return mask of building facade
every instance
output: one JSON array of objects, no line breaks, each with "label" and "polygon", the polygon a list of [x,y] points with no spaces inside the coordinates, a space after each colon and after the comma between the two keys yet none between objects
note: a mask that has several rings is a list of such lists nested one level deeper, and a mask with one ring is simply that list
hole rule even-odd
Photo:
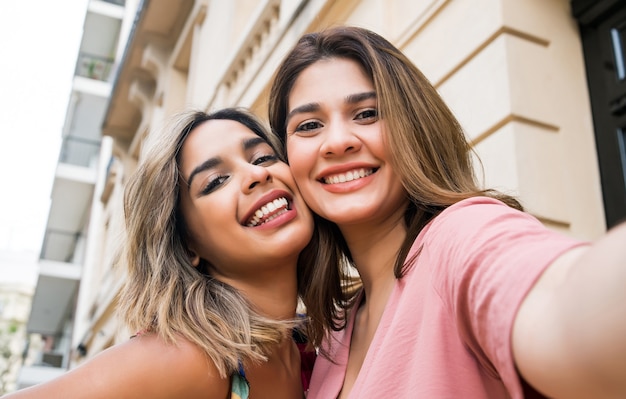
[{"label": "building facade", "polygon": [[[115,318],[115,298],[124,276],[113,269],[112,254],[121,232],[122,198],[126,177],[136,169],[146,137],[175,112],[191,107],[208,111],[227,106],[247,106],[266,119],[269,86],[277,64],[302,34],[340,24],[358,25],[377,31],[404,51],[427,76],[456,114],[483,163],[484,185],[518,196],[529,211],[549,227],[581,239],[594,239],[626,216],[626,155],[619,93],[606,88],[622,82],[624,77],[599,77],[608,62],[621,72],[623,4],[617,0],[235,0],[145,0],[138,4],[133,24],[103,112],[99,132],[107,140],[110,159],[100,161],[108,166],[98,180],[103,183],[90,185],[94,203],[84,213],[78,233],[89,231],[78,301],[74,309],[72,342],[75,364],[128,337],[129,333]],[[592,65],[595,41],[606,41],[603,65]],[[617,104],[604,111],[608,98]],[[77,291],[78,277],[70,285]],[[45,242],[43,252],[48,251],[49,241]]]},{"label": "building facade", "polygon": [[112,139],[101,136],[101,127],[118,65],[134,20],[139,0],[87,0],[83,28],[62,134],[61,146],[50,197],[50,207],[38,263],[39,272],[26,327],[27,335],[24,360],[17,379],[17,387],[22,388],[57,377],[73,365],[73,358],[79,351],[74,344],[75,335],[87,328],[79,315],[88,314],[92,309],[84,309],[83,305],[91,302],[94,295],[90,281],[101,278],[100,287],[108,291],[104,285],[105,279],[96,274],[106,254],[102,252],[99,230],[102,213],[101,201],[95,197],[101,193],[110,155]]}]

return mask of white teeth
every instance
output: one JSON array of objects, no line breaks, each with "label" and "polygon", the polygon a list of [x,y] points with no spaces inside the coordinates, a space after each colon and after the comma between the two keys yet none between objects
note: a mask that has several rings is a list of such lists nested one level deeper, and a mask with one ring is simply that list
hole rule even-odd
[{"label": "white teeth", "polygon": [[323,182],[327,184],[334,184],[347,182],[368,176],[374,172],[373,169],[364,169],[362,168],[357,170],[351,171],[343,174],[339,174],[328,177],[323,178]]},{"label": "white teeth", "polygon": [[267,222],[272,220],[283,213],[287,212],[288,208],[288,202],[286,198],[282,197],[274,200],[264,205],[259,209],[255,211],[254,215],[247,224],[248,227],[253,227]]}]

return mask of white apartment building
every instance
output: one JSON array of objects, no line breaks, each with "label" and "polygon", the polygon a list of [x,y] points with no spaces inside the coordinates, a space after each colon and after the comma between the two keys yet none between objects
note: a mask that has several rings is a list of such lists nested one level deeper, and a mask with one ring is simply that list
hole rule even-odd
[{"label": "white apartment building", "polygon": [[[98,270],[104,256],[100,247],[101,238],[98,233],[102,212],[100,197],[110,158],[111,140],[101,136],[101,127],[118,66],[139,4],[139,0],[88,0],[80,45],[62,133],[62,142],[50,197],[51,203],[39,260],[39,272],[26,328],[28,335],[25,351],[32,353],[25,361],[18,376],[18,388],[29,386],[55,377],[70,368],[77,351],[73,340],[88,328],[80,316],[91,311],[82,307],[95,295],[90,286],[81,282],[101,278],[92,273]],[[106,291],[105,281],[101,279],[98,286]]]}]

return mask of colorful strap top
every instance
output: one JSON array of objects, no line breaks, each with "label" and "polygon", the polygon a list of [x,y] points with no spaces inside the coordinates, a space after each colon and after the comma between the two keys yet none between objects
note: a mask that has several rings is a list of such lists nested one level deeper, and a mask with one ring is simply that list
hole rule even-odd
[{"label": "colorful strap top", "polygon": [[249,384],[245,376],[243,369],[240,364],[240,369],[238,373],[237,373],[232,376],[231,389],[231,399],[249,399]]},{"label": "colorful strap top", "polygon": [[[307,342],[306,338],[302,333],[295,329],[294,328],[292,336],[300,352],[301,366],[301,379],[304,393],[308,391],[311,376],[316,357],[316,352],[313,350],[307,350]],[[231,399],[248,399],[250,388],[249,383],[245,376],[245,372],[242,364],[240,361],[238,373],[232,375],[231,384]]]},{"label": "colorful strap top", "polygon": [[[292,335],[300,353],[301,363],[301,379],[303,387],[303,391],[307,393],[312,372],[316,357],[316,352],[313,350],[307,350],[307,341],[305,336],[296,329],[294,329]],[[249,399],[249,394],[250,388],[248,380],[246,378],[242,362],[239,362],[239,371],[231,376],[231,399]],[[143,330],[130,337],[133,338],[144,334],[148,332],[148,330]]]}]

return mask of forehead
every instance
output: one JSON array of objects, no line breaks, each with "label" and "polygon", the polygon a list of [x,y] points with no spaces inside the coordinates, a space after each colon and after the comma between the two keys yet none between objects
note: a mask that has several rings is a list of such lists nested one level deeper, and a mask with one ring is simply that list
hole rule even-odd
[{"label": "forehead", "polygon": [[212,157],[223,157],[229,154],[238,154],[242,147],[242,142],[247,139],[259,137],[255,133],[239,122],[231,120],[209,120],[202,123],[191,131],[183,143],[180,154],[180,163],[182,169],[191,168],[200,160]]},{"label": "forehead", "polygon": [[294,108],[301,102],[308,102],[312,100],[316,97],[324,97],[343,96],[357,92],[368,91],[373,90],[373,82],[366,73],[363,67],[357,62],[353,60],[345,58],[330,58],[317,61],[303,70],[297,78],[289,95],[289,108]]}]

